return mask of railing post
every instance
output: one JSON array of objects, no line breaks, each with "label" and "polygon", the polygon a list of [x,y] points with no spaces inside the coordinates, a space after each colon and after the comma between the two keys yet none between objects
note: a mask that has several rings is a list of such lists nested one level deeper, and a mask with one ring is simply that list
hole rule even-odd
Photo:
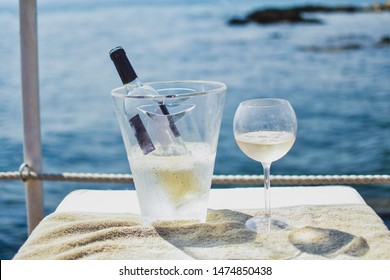
[{"label": "railing post", "polygon": [[[37,5],[36,0],[19,0],[20,33],[21,55],[22,100],[23,106],[24,148],[24,161],[34,172],[41,173],[42,169],[41,141],[40,122],[39,95],[38,55],[37,32]],[[43,186],[42,181],[34,180],[28,180],[25,184],[28,232],[31,233],[44,216],[43,193]]]}]

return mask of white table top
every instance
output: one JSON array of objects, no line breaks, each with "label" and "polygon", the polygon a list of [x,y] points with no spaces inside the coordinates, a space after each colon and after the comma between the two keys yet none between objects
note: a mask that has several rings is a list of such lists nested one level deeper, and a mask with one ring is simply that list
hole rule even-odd
[{"label": "white table top", "polygon": [[[69,193],[58,206],[55,212],[66,212],[70,211],[81,212],[112,213],[131,213],[140,214],[140,210],[135,190],[85,190],[81,189]],[[271,187],[271,207],[281,207],[303,205],[326,205],[349,204],[365,204],[365,202],[356,190],[348,186],[336,186],[304,187],[298,186],[296,187]],[[213,209],[251,209],[264,207],[264,188],[245,188],[211,189],[208,208]]]}]

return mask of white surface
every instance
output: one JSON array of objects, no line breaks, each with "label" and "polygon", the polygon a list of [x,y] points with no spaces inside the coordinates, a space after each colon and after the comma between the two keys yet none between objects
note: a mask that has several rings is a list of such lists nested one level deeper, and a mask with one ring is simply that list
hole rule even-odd
[{"label": "white surface", "polygon": [[[66,196],[56,209],[56,212],[66,212],[70,211],[83,212],[112,213],[134,213],[139,214],[140,210],[135,190],[78,190],[72,192]],[[271,207],[280,207],[302,205],[326,205],[349,204],[365,204],[365,202],[354,188],[346,186],[324,186],[320,187],[271,187]],[[264,192],[263,188],[231,188],[229,189],[211,189],[209,200],[209,208],[214,209],[243,209],[264,208]]]}]

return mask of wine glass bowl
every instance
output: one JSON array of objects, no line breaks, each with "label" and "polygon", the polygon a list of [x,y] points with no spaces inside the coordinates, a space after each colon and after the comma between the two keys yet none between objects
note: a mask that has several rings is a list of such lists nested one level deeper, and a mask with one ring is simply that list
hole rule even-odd
[{"label": "wine glass bowl", "polygon": [[254,217],[248,220],[246,224],[249,229],[254,230],[263,230],[284,229],[288,227],[288,223],[280,218],[271,216],[270,197],[270,167],[273,162],[278,160],[287,154],[295,142],[297,130],[297,121],[295,113],[291,105],[287,100],[272,98],[262,98],[260,99],[253,99],[242,102],[238,107],[234,116],[233,127],[235,140],[242,152],[252,159],[261,163],[264,171],[265,207],[265,215],[262,217]]}]

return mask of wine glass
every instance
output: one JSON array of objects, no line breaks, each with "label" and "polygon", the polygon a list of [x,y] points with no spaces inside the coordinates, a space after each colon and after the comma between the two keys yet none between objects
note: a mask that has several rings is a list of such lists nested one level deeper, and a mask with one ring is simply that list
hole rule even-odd
[{"label": "wine glass", "polygon": [[240,149],[249,157],[261,163],[263,167],[264,175],[265,205],[265,215],[261,217],[254,217],[246,221],[247,228],[254,231],[263,230],[273,230],[284,229],[288,227],[288,223],[282,219],[271,215],[270,192],[270,167],[273,162],[283,157],[291,148],[295,142],[297,129],[297,121],[295,113],[289,101],[283,99],[269,98],[261,98],[248,100],[240,103],[235,114],[233,123],[234,135],[236,141]]}]

